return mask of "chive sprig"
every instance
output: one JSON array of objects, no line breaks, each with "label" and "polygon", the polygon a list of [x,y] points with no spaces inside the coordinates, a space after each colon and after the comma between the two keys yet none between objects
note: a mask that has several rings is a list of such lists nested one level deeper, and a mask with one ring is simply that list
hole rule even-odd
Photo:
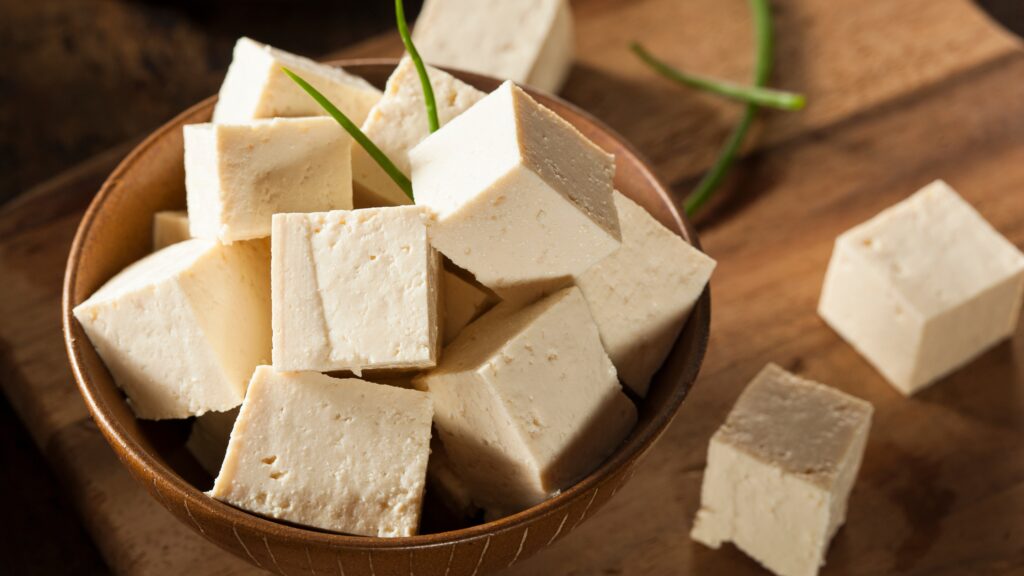
[{"label": "chive sprig", "polygon": [[330,115],[344,128],[359,145],[363,147],[366,151],[393,180],[411,201],[415,201],[411,182],[377,146],[340,110],[327,99],[324,95],[302,78],[286,67],[282,67],[283,72],[287,75],[308,94]]},{"label": "chive sprig", "polygon": [[644,46],[637,42],[632,42],[630,48],[639,58],[664,77],[683,85],[713,93],[736,101],[785,110],[800,110],[806,105],[806,99],[804,95],[792,92],[754,86],[747,86],[706,76],[684,72],[651,54]]},{"label": "chive sprig", "polygon": [[746,104],[742,116],[721,148],[714,162],[684,202],[684,210],[688,216],[693,216],[707,203],[727,175],[735,160],[760,107],[767,106],[788,110],[798,110],[804,107],[806,100],[803,95],[765,88],[773,66],[774,36],[769,0],[749,0],[753,16],[755,35],[755,62],[752,86],[744,86],[683,72],[656,58],[635,42],[631,44],[632,51],[657,72],[681,84],[711,92]]},{"label": "chive sprig", "polygon": [[[756,104],[748,103],[739,121],[726,141],[714,163],[687,198],[684,204],[685,213],[690,216],[696,214],[707,202],[721,183],[733,164],[759,108]],[[766,85],[773,67],[774,35],[769,0],[749,0],[753,15],[756,48],[753,81],[753,86],[762,87]]]},{"label": "chive sprig", "polygon": [[430,134],[436,132],[440,127],[435,97],[429,77],[422,59],[412,40],[405,15],[403,0],[395,0],[395,10],[398,29],[404,45],[417,71],[422,87],[427,113]]}]

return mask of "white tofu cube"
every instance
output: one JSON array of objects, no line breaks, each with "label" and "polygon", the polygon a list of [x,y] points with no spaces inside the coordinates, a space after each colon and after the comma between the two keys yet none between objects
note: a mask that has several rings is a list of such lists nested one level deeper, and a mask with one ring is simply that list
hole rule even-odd
[{"label": "white tofu cube", "polygon": [[438,219],[431,229],[431,239],[435,247],[501,297],[526,285],[574,277],[613,252],[620,246],[620,230],[612,195],[614,158],[589,141],[571,125],[511,83],[506,83],[411,150],[412,178],[417,203],[431,207]]},{"label": "white tofu cube", "polygon": [[[389,79],[383,96],[370,112],[362,127],[363,131],[407,177],[411,174],[408,152],[430,134],[428,120],[421,82],[411,58],[404,57]],[[407,196],[365,151],[361,146],[353,148],[353,174],[355,182],[355,206],[360,207],[407,204],[411,202]],[[434,93],[439,122],[442,126],[469,108],[484,97],[484,93],[440,70],[428,66],[427,70]]]},{"label": "white tofu cube", "polygon": [[268,365],[256,369],[231,436],[224,462],[210,496],[251,512],[307,526],[363,536],[394,537],[415,535],[418,530],[430,444],[432,409],[428,395],[418,391],[379,385],[356,379],[338,379],[315,373],[277,373]]},{"label": "white tofu cube", "polygon": [[876,368],[900,392],[909,395],[935,382],[1014,333],[1020,315],[1024,276],[1024,256],[946,184],[938,180],[902,202],[838,237],[818,304],[821,317]]},{"label": "white tofu cube", "polygon": [[184,126],[186,186],[191,235],[198,238],[214,239],[224,243],[270,236],[272,214],[283,212],[310,212],[352,208],[351,155],[352,140],[332,118],[316,117],[262,120],[239,124],[208,124]]},{"label": "white tofu cube", "polygon": [[170,245],[190,239],[191,237],[187,212],[183,211],[161,211],[154,214],[153,231],[153,251],[157,251]]},{"label": "white tofu cube", "polygon": [[282,68],[287,67],[307,81],[358,125],[364,121],[369,111],[380,98],[380,91],[360,77],[349,74],[342,69],[313,61],[242,37],[234,47],[233,58],[221,87],[213,115],[213,123],[237,123],[257,119],[284,117],[325,116],[326,112],[301,88],[283,72]]},{"label": "white tofu cube", "polygon": [[443,344],[447,345],[453,341],[464,328],[498,302],[497,297],[484,287],[451,271],[444,269],[441,274],[443,285],[444,300]]},{"label": "white tofu cube", "polygon": [[513,313],[498,307],[467,327],[445,351],[439,367],[416,378],[417,387],[428,391],[435,405],[435,424],[455,472],[465,483],[475,503],[487,510],[491,518],[519,511],[542,501],[587,475],[612,453],[633,428],[637,417],[636,409],[620,388],[613,365],[606,355],[584,299],[577,288],[571,287]]},{"label": "white tofu cube", "polygon": [[621,248],[579,276],[575,281],[588,303],[606,350],[617,370],[620,379],[641,397],[646,395],[652,375],[659,369],[671,349],[689,314],[708,282],[716,263],[676,234],[664,227],[642,207],[616,191],[614,197],[622,234]]},{"label": "white tofu cube", "polygon": [[549,92],[557,92],[565,82],[572,65],[574,46],[572,15],[568,0],[427,0],[416,23],[413,39],[424,58],[431,64],[479,73],[530,85]]},{"label": "white tofu cube", "polygon": [[165,248],[124,269],[73,311],[116,383],[126,394],[136,417],[143,419],[185,418],[211,411],[227,411],[241,404],[252,370],[271,356],[269,249],[267,241],[255,241],[226,246],[203,240],[188,240]]},{"label": "white tofu cube", "polygon": [[272,239],[273,365],[279,371],[313,370],[322,371],[348,370],[358,374],[365,369],[398,369],[409,370],[433,367],[438,359],[439,256],[429,243],[427,233],[427,212],[423,207],[405,206],[322,213],[275,215]]},{"label": "white tofu cube", "polygon": [[870,404],[824,385],[799,378],[771,363],[748,385],[724,423],[711,440],[702,491],[701,504],[691,535],[694,540],[715,548],[728,541],[779,576],[814,576],[824,563],[829,542],[845,520],[848,499],[864,453],[873,409]]},{"label": "white tofu cube", "polygon": [[225,412],[208,412],[196,418],[186,443],[186,447],[199,463],[211,476],[216,477],[223,462],[233,427],[240,409],[236,408]]}]

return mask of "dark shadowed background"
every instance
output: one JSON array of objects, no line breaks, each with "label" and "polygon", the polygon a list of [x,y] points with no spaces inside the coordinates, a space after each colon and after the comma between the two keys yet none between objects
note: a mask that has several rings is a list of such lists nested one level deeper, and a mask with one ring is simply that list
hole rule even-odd
[{"label": "dark shadowed background", "polygon": [[[318,57],[393,27],[392,2],[387,0],[0,0],[0,205],[89,158],[140,137],[194,103],[216,92],[229,62],[232,44],[242,34],[293,52]],[[19,526],[17,533],[7,529],[0,541],[0,574],[104,574],[107,570],[71,510],[63,501],[59,486],[6,400],[0,395],[0,492],[5,498],[4,526]],[[978,0],[997,19],[1016,33],[1024,35],[1024,0]],[[410,20],[417,14],[422,0],[405,1]],[[0,378],[8,377],[11,369],[0,356]]]}]

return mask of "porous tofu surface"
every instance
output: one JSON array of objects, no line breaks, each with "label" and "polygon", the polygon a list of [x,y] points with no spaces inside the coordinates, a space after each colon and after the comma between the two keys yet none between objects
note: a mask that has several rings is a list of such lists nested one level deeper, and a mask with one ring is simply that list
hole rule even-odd
[{"label": "porous tofu surface", "polygon": [[528,284],[576,276],[620,247],[621,233],[612,195],[614,159],[579,133],[576,129],[511,83],[506,83],[416,146],[410,153],[412,179],[417,203],[427,206],[438,215],[430,233],[433,244],[453,262],[500,295]]},{"label": "porous tofu surface", "polygon": [[646,395],[652,375],[659,369],[675,342],[690,312],[706,286],[716,265],[715,261],[666,228],[643,208],[616,190],[614,197],[622,234],[622,247],[577,277],[576,282],[588,303],[606,350],[617,370],[620,379],[641,397]]},{"label": "porous tofu surface", "polygon": [[287,67],[307,81],[358,125],[364,121],[369,111],[380,98],[381,92],[363,79],[339,68],[319,63],[243,37],[238,40],[233,51],[233,58],[221,87],[213,115],[213,123],[232,123],[264,118],[289,117],[325,116],[326,112],[300,87],[283,72],[282,68]]},{"label": "porous tofu surface", "polygon": [[436,425],[454,471],[465,481],[474,501],[495,517],[517,511],[542,501],[590,472],[619,445],[636,423],[636,408],[622,392],[615,371],[603,348],[584,299],[577,288],[568,288],[519,311],[507,311],[500,305],[466,328],[445,351],[439,367],[416,378],[416,386],[429,392],[434,402]]},{"label": "porous tofu surface", "polygon": [[700,506],[691,535],[693,539],[717,549],[723,542],[731,542],[773,572],[782,576],[814,576],[824,563],[829,541],[845,520],[847,501],[863,456],[873,410],[871,404],[824,385],[797,377],[770,363],[748,386],[710,443]]},{"label": "porous tofu surface", "polygon": [[545,91],[556,92],[562,85],[571,67],[573,52],[573,25],[569,3],[565,0],[519,0],[512,2],[501,0],[427,0],[415,25],[413,37],[418,49],[426,60],[435,65],[470,71],[531,85]]},{"label": "porous tofu surface", "polygon": [[276,213],[325,211],[352,208],[351,156],[353,140],[333,119],[324,117],[280,118],[233,124],[199,124],[184,126],[186,184],[191,236],[227,242],[270,236],[272,215]]},{"label": "porous tofu surface", "polygon": [[[412,174],[408,152],[430,134],[422,85],[412,60],[406,56],[401,61],[389,79],[383,96],[370,112],[362,127],[364,132],[406,177]],[[353,148],[353,174],[355,182],[356,206],[361,207],[406,204],[411,202],[407,196],[365,151],[361,146]],[[426,66],[434,94],[439,123],[442,126],[468,109],[485,96],[485,93],[455,78],[446,72]]]},{"label": "porous tofu surface", "polygon": [[112,375],[116,384],[124,390],[137,417],[145,419],[185,418],[211,411],[227,411],[241,403],[251,371],[270,357],[270,312],[269,247],[264,240],[226,246],[203,240],[187,240],[151,254],[122,271],[74,309],[74,314]]},{"label": "porous tofu surface", "polygon": [[799,476],[808,482],[827,488],[834,485],[844,464],[857,446],[856,441],[869,425],[873,409],[870,403],[844,393],[834,388],[793,375],[774,364],[769,364],[751,383],[740,397],[723,425],[715,435],[717,441],[731,445],[777,467],[783,472]]},{"label": "porous tofu surface", "polygon": [[273,364],[278,370],[359,371],[370,369],[421,369],[435,366],[439,351],[439,255],[431,248],[427,233],[428,214],[422,207],[404,206],[307,214],[277,214],[274,218],[272,273],[273,299]]},{"label": "porous tofu surface", "polygon": [[882,373],[901,392],[909,395],[930,385],[1014,333],[1019,319],[1024,282],[1024,255],[989,224],[948,185],[938,180],[900,203],[838,237],[818,305],[820,316]]},{"label": "porous tofu surface", "polygon": [[375,384],[357,379],[338,379],[315,373],[277,373],[269,365],[256,369],[230,439],[225,460],[210,495],[247,511],[316,528],[358,535],[388,537],[414,535],[418,531],[429,451],[432,412],[430,399],[422,392]]},{"label": "porous tofu surface", "polygon": [[153,250],[157,251],[170,245],[190,239],[189,223],[186,211],[161,211],[154,214],[153,227]]}]

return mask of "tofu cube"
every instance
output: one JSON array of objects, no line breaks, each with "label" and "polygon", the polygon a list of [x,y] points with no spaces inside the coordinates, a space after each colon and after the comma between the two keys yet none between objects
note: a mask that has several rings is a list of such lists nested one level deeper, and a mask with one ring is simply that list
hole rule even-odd
[{"label": "tofu cube", "polygon": [[444,269],[441,274],[443,285],[444,300],[443,344],[447,345],[453,341],[464,328],[498,302],[498,298],[484,287],[471,280],[463,278],[460,274]]},{"label": "tofu cube", "polygon": [[413,38],[418,49],[426,60],[435,65],[470,71],[527,84],[548,92],[557,92],[563,85],[572,66],[574,43],[572,15],[568,0],[427,0],[416,23]]},{"label": "tofu cube", "polygon": [[233,427],[240,409],[236,408],[225,412],[208,412],[196,418],[186,443],[186,447],[199,463],[211,476],[216,477],[223,462]]},{"label": "tofu cube", "polygon": [[244,510],[314,528],[364,536],[395,537],[415,535],[418,530],[430,447],[432,409],[428,395],[418,391],[379,385],[356,379],[336,379],[317,373],[280,373],[263,365],[255,371],[231,437],[224,463],[209,495]]},{"label": "tofu cube", "polygon": [[162,249],[126,268],[74,309],[74,314],[139,419],[187,418],[211,411],[227,411],[241,404],[252,369],[268,360],[271,353],[269,249],[267,241],[254,241],[227,246],[204,240],[188,240]]},{"label": "tofu cube", "polygon": [[191,237],[187,212],[183,211],[161,211],[154,214],[153,231],[153,251],[157,251],[170,245],[190,239]]},{"label": "tofu cube", "polygon": [[845,520],[848,499],[864,454],[873,409],[871,404],[824,385],[797,377],[771,363],[747,386],[725,422],[710,441],[700,506],[691,535],[693,539],[715,549],[729,541],[778,576],[814,576],[824,563],[829,542]]},{"label": "tofu cube", "polygon": [[310,212],[352,208],[351,156],[352,140],[332,118],[307,118],[259,120],[241,124],[200,124],[184,126],[186,186],[190,231],[193,237],[218,240],[223,243],[270,236],[272,214],[283,212]]},{"label": "tofu cube", "polygon": [[417,205],[322,213],[275,215],[272,239],[273,365],[279,371],[315,370],[322,371],[348,370],[358,374],[367,369],[389,369],[412,370],[433,367],[438,359],[439,255],[430,245],[427,234],[428,211]]},{"label": "tofu cube", "polygon": [[840,236],[836,242],[819,304],[819,314],[833,329],[871,363],[901,393],[909,395],[934,383],[1015,332],[1020,313],[1024,278],[1024,256],[945,183],[937,180],[902,202]]},{"label": "tofu cube", "polygon": [[707,285],[716,263],[676,234],[663,226],[642,207],[616,191],[614,197],[622,234],[621,248],[580,275],[575,281],[588,303],[606,350],[617,370],[620,379],[640,397],[645,396],[652,376],[661,366],[676,340],[690,312]]},{"label": "tofu cube", "polygon": [[512,313],[499,306],[466,328],[444,352],[440,366],[416,378],[417,388],[428,391],[435,406],[435,424],[454,472],[465,482],[474,503],[487,510],[490,518],[517,512],[542,501],[590,473],[615,450],[635,425],[637,414],[633,403],[623,394],[613,366],[601,346],[599,335],[580,291],[573,286]]},{"label": "tofu cube", "polygon": [[413,184],[417,203],[431,207],[438,219],[431,229],[431,239],[436,248],[500,296],[527,285],[574,277],[613,252],[620,246],[620,229],[611,191],[615,159],[592,143],[562,118],[542,106],[514,84],[506,83],[410,151]]},{"label": "tofu cube", "polygon": [[307,81],[358,125],[364,121],[369,111],[380,98],[381,92],[362,78],[347,73],[343,69],[319,63],[243,37],[234,46],[233,58],[221,87],[213,115],[213,123],[237,123],[257,119],[287,117],[326,116],[326,112],[301,88],[283,72],[282,68],[287,67]]},{"label": "tofu cube", "polygon": [[[404,57],[389,79],[383,96],[370,112],[362,127],[363,132],[390,158],[397,168],[407,176],[411,174],[409,151],[430,134],[422,87],[418,74],[411,59]],[[366,207],[407,204],[411,202],[407,196],[365,151],[360,145],[353,148],[353,169],[355,184],[355,206]],[[440,70],[427,66],[427,70],[434,93],[439,122],[442,126],[462,113],[484,97],[484,93]]]}]

